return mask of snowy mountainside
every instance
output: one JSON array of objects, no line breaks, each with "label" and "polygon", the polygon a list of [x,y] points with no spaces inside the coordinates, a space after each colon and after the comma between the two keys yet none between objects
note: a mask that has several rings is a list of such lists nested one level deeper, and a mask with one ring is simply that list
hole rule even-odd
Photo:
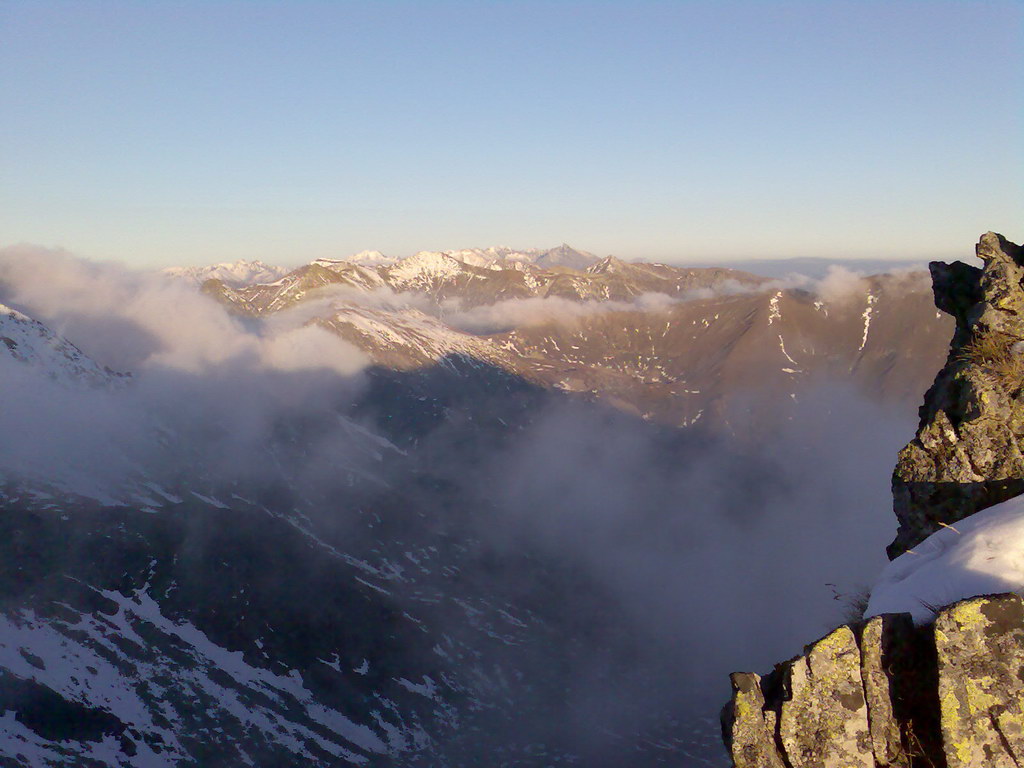
[{"label": "snowy mountainside", "polygon": [[[90,759],[117,765],[223,764],[306,765],[412,764],[457,724],[457,705],[474,696],[474,684],[461,684],[452,659],[465,651],[454,642],[424,631],[424,612],[388,596],[412,583],[397,562],[384,557],[375,564],[341,551],[269,510],[233,499],[209,502],[198,496],[165,505],[158,513],[130,508],[87,511],[63,504],[59,514],[7,499],[2,527],[12,535],[4,546],[6,604],[0,620],[0,699],[12,715],[0,721],[0,755],[31,755],[30,765],[67,765]],[[419,552],[417,570],[429,570],[430,552]],[[30,536],[35,563],[18,546]],[[484,605],[472,609],[488,627]],[[287,579],[265,577],[287,572]]]},{"label": "snowy mountainside", "polygon": [[281,277],[290,270],[284,267],[269,265],[261,261],[239,260],[235,262],[227,262],[204,266],[184,267],[171,267],[163,270],[163,274],[171,277],[188,280],[198,285],[210,279],[219,280],[230,286],[238,287],[255,283],[271,282]]},{"label": "snowy mountainside", "polygon": [[368,353],[375,362],[390,369],[405,370],[434,365],[447,365],[454,356],[486,363],[501,364],[511,367],[503,349],[489,339],[452,329],[436,318],[416,309],[381,310],[355,306],[341,306],[335,308],[332,314],[318,321],[321,326],[329,329]]},{"label": "snowy mountainside", "polygon": [[0,304],[0,359],[7,359],[30,367],[52,381],[67,385],[107,385],[123,380],[126,374],[117,373],[95,362],[69,341],[54,334],[41,323],[10,307]]},{"label": "snowy mountainside", "polygon": [[386,273],[386,281],[397,290],[417,289],[425,292],[465,274],[474,274],[473,268],[477,266],[457,259],[444,253],[420,252],[388,267]]}]

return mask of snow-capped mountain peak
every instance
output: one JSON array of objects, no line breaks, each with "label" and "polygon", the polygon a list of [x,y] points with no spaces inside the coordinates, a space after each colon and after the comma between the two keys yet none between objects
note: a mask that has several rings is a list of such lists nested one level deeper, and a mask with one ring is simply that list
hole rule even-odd
[{"label": "snow-capped mountain peak", "polygon": [[376,250],[364,250],[353,255],[345,260],[350,263],[365,267],[374,267],[390,265],[399,260],[395,257],[387,256]]},{"label": "snow-capped mountain peak", "polygon": [[591,253],[577,250],[563,242],[560,246],[548,250],[541,253],[534,259],[534,263],[546,267],[560,266],[580,270],[585,270],[599,259]]},{"label": "snow-capped mountain peak", "polygon": [[388,278],[393,286],[403,289],[426,286],[435,281],[454,278],[466,269],[466,264],[443,252],[421,251],[414,255],[400,261],[387,269]]},{"label": "snow-capped mountain peak", "polygon": [[198,285],[210,279],[217,279],[234,288],[259,283],[268,283],[279,279],[289,272],[288,268],[270,265],[260,261],[239,260],[234,262],[226,262],[203,266],[181,267],[172,267],[162,270],[163,274],[171,277],[188,280]]}]

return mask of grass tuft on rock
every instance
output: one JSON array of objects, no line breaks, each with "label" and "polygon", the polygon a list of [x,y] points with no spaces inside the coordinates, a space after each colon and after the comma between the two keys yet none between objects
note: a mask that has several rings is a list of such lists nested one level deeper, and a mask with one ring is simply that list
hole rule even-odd
[{"label": "grass tuft on rock", "polygon": [[1011,393],[1018,393],[1024,386],[1024,341],[997,331],[990,330],[976,335],[973,339],[960,350],[959,357],[962,361],[976,367]]}]

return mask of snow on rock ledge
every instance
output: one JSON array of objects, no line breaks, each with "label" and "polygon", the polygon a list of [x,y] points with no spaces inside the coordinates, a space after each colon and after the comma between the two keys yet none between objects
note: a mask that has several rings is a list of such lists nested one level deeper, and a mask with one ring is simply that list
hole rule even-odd
[{"label": "snow on rock ledge", "polygon": [[867,617],[890,613],[910,613],[917,624],[932,622],[939,609],[963,599],[982,595],[1009,592],[1024,592],[1024,497],[1017,497],[972,515],[931,535],[923,542],[889,563],[883,570],[872,592],[866,613]]}]

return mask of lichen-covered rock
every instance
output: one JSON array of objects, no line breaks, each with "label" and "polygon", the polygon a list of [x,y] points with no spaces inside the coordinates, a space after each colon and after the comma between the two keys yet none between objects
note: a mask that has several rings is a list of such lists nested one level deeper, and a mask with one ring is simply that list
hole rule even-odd
[{"label": "lichen-covered rock", "polygon": [[760,677],[752,673],[734,673],[730,676],[733,692],[732,702],[723,710],[723,737],[735,766],[757,766],[761,768],[785,768],[785,764],[777,751],[775,740],[775,712],[765,712],[765,703]]},{"label": "lichen-covered rock", "polygon": [[732,675],[733,698],[723,711],[723,735],[736,768],[812,768],[874,768],[867,706],[861,674],[861,658],[855,635],[850,627],[844,625],[805,649],[805,654],[777,667],[773,673],[763,679],[754,674],[740,673]]},{"label": "lichen-covered rock", "polygon": [[948,766],[983,766],[1017,768],[1024,765],[1024,601],[1016,594],[967,599],[941,612],[934,627],[938,664],[938,690],[941,713],[941,731]]},{"label": "lichen-covered rock", "polygon": [[779,736],[790,765],[794,768],[874,768],[863,683],[861,677],[861,659],[855,636],[850,627],[842,626],[808,648],[807,654],[794,660],[790,667],[788,679],[789,699],[782,702],[779,719]]},{"label": "lichen-covered rock", "polygon": [[930,264],[937,307],[957,319],[947,361],[926,394],[916,438],[901,451],[893,476],[894,510],[899,523],[898,535],[887,550],[893,559],[945,525],[1024,492],[1024,267],[1024,249],[991,232],[982,236],[975,250],[985,265],[980,269],[960,262]]},{"label": "lichen-covered rock", "polygon": [[901,668],[899,654],[910,649],[913,641],[914,629],[911,618],[906,614],[892,614],[871,618],[861,631],[861,670],[868,710],[869,729],[875,762],[882,768],[909,768],[911,762],[904,744],[903,729],[897,717],[899,681],[894,679],[895,672]]},{"label": "lichen-covered rock", "polygon": [[805,650],[805,654],[779,665],[765,678],[745,673],[732,675],[733,698],[722,713],[725,739],[735,768],[913,768],[943,766],[947,768],[1019,768],[1024,767],[1024,599],[1014,593],[967,599],[941,610],[934,626],[915,627],[908,613],[878,616],[859,626],[859,637],[851,627],[841,627]]}]

